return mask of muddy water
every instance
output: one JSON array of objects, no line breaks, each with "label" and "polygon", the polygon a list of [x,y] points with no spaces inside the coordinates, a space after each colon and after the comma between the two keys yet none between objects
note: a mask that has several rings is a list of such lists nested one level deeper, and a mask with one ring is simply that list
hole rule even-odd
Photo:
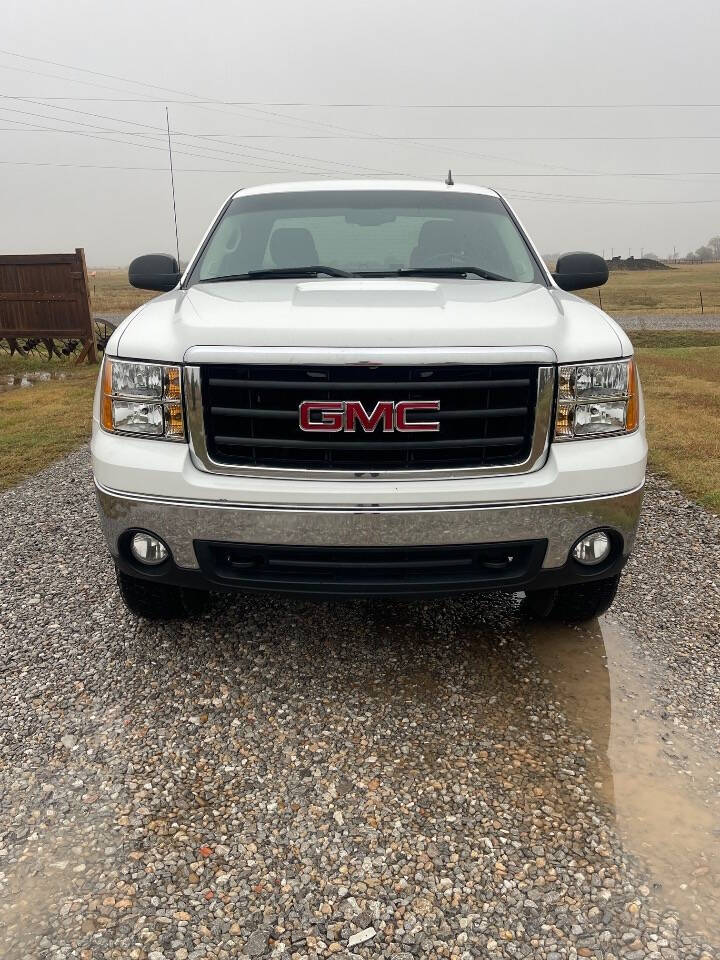
[{"label": "muddy water", "polygon": [[581,628],[541,627],[532,632],[532,647],[555,697],[568,717],[590,736],[597,752],[595,788],[615,813],[618,831],[628,850],[646,863],[659,899],[678,910],[688,926],[709,936],[720,936],[720,762],[712,763],[678,733],[652,695],[658,684],[653,665],[646,666],[632,639],[605,622]]}]

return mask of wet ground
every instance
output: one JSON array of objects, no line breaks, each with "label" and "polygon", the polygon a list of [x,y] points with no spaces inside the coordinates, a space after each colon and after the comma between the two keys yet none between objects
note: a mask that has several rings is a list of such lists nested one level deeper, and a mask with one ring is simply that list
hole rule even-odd
[{"label": "wet ground", "polygon": [[626,847],[642,859],[648,867],[652,886],[659,899],[678,907],[688,923],[720,943],[720,757],[701,753],[675,726],[660,702],[661,671],[637,657],[638,639],[618,629],[611,615],[594,624],[575,629],[557,626],[537,627],[532,631],[532,650],[567,716],[591,737],[596,749],[594,790],[609,807]]},{"label": "wet ground", "polygon": [[[305,602],[268,598],[219,597],[202,620],[161,626],[135,621],[120,605],[94,514],[86,451],[73,455],[0,499],[6,530],[0,566],[0,652],[4,670],[0,693],[0,955],[7,957],[158,960],[245,957],[409,957],[679,960],[720,957],[720,761],[714,703],[680,710],[693,677],[697,699],[708,697],[717,669],[711,566],[698,554],[688,566],[697,595],[676,558],[653,547],[656,535],[689,555],[688,541],[707,542],[714,522],[667,488],[651,486],[639,548],[614,615],[581,628],[531,626],[518,597],[498,595],[431,602]],[[660,629],[643,599],[657,591],[656,610],[675,609]]]}]

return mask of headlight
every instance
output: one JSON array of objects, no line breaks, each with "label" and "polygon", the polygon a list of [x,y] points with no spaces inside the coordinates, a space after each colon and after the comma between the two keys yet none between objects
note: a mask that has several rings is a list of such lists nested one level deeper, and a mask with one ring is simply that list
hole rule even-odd
[{"label": "headlight", "polygon": [[637,429],[639,421],[639,395],[636,369],[633,359],[590,364],[565,365],[559,368],[558,387],[558,399],[555,428],[555,440],[563,440],[589,438],[630,433]]},{"label": "headlight", "polygon": [[180,441],[185,441],[185,429],[183,415],[180,367],[151,363],[118,360],[105,357],[102,378],[101,423],[103,428],[110,432]]}]

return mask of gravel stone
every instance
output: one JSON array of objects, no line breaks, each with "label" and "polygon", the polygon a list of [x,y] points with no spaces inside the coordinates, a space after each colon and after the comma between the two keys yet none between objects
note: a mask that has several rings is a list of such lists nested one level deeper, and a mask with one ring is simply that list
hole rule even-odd
[{"label": "gravel stone", "polygon": [[348,941],[348,947],[351,948],[362,944],[372,939],[377,935],[375,930],[373,927],[369,927],[351,936]]},{"label": "gravel stone", "polygon": [[250,957],[260,957],[268,951],[268,934],[261,929],[252,933],[245,945],[244,952]]}]

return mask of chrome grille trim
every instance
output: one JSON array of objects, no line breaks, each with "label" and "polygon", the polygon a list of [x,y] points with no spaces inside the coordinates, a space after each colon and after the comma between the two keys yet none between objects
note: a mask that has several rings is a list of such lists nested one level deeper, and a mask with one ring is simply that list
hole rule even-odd
[{"label": "chrome grille trim", "polygon": [[[534,427],[529,455],[521,462],[511,464],[452,468],[365,471],[277,467],[218,463],[210,456],[205,436],[200,365],[188,364],[184,368],[184,390],[189,444],[193,461],[197,468],[211,474],[272,479],[286,479],[324,481],[371,479],[395,481],[425,479],[456,479],[485,476],[517,475],[536,471],[544,465],[548,453],[555,391],[556,369],[554,365],[539,365]],[[447,359],[448,351],[413,350],[337,351],[340,356],[338,363],[381,364],[399,363],[401,352],[404,363],[415,366],[424,363],[499,363],[501,354],[507,363],[510,351],[516,363],[528,363],[527,352],[516,348],[458,349],[452,351],[453,359]],[[216,363],[243,362],[261,363],[256,355],[250,360],[248,352],[237,348],[197,348],[187,351],[186,359],[214,357]],[[313,357],[325,352],[318,349],[262,348],[261,354],[265,363],[307,363],[311,352]],[[533,348],[545,358],[551,352],[545,348]],[[367,357],[352,359],[359,353],[364,353]]]}]

